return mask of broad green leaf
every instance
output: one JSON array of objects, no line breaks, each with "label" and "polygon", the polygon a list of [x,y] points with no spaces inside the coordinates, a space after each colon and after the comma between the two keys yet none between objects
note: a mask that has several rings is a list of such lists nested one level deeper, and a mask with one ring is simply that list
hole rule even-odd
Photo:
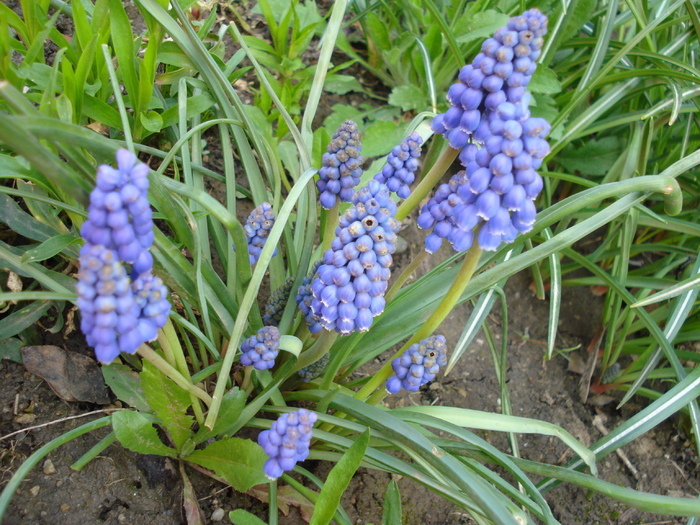
[{"label": "broad green leaf", "polygon": [[141,123],[146,130],[150,132],[155,133],[159,131],[163,128],[163,120],[160,114],[154,111],[150,111],[140,114],[139,116]]},{"label": "broad green leaf", "polygon": [[4,359],[8,359],[16,362],[22,364],[22,356],[20,350],[24,343],[20,339],[16,338],[7,338],[9,339],[0,340],[0,360]]},{"label": "broad green leaf", "polygon": [[382,525],[400,525],[402,522],[402,507],[401,498],[397,482],[393,477],[387,487],[384,498]]},{"label": "broad green leaf", "polygon": [[5,317],[0,322],[0,341],[7,339],[20,333],[37,322],[48,310],[51,306],[52,302],[35,301]]},{"label": "broad green leaf", "polygon": [[119,399],[128,405],[142,412],[152,412],[142,388],[139,375],[128,366],[116,363],[101,367],[102,373],[106,383],[117,397]]},{"label": "broad green leaf", "polygon": [[237,509],[229,513],[229,518],[234,525],[266,525],[266,522],[265,522],[249,512],[243,509]]},{"label": "broad green leaf", "polygon": [[456,41],[459,43],[465,43],[484,39],[492,36],[495,31],[508,23],[509,16],[494,10],[485,10],[485,11],[474,13],[467,11],[463,16],[459,22],[455,24],[455,29]]},{"label": "broad green leaf", "polygon": [[226,393],[222,401],[220,412],[213,430],[209,430],[206,426],[202,426],[194,439],[198,444],[211,437],[218,435],[237,421],[245,405],[247,396],[245,392],[240,390],[238,387],[234,387],[233,389]]},{"label": "broad green leaf", "polygon": [[428,95],[421,89],[417,86],[413,85],[404,85],[393,88],[389,98],[389,103],[400,108],[404,111],[408,111],[417,109],[422,110],[428,107]]},{"label": "broad green leaf", "polygon": [[551,95],[555,95],[561,92],[561,85],[557,78],[556,74],[552,69],[546,68],[538,68],[534,74],[528,88],[533,93],[537,93]]},{"label": "broad green leaf", "polygon": [[148,454],[165,456],[175,458],[177,457],[177,452],[173,449],[164,445],[161,441],[155,428],[147,417],[138,412],[125,410],[113,413],[112,418],[112,426],[119,442],[127,449],[143,454]]},{"label": "broad green leaf", "polygon": [[335,513],[343,494],[364,458],[369,441],[369,429],[367,429],[357,439],[333,468],[329,474],[316,502],[314,512],[309,525],[325,525],[329,524]]},{"label": "broad green leaf", "polygon": [[23,262],[37,262],[46,260],[61,252],[67,247],[71,245],[84,242],[81,239],[72,235],[64,234],[66,235],[58,235],[47,240],[38,246],[27,251],[22,255],[21,260]]},{"label": "broad green leaf", "polygon": [[374,13],[375,12],[369,11],[364,18],[363,24],[369,36],[368,40],[372,42],[380,51],[385,51],[391,49],[392,45],[392,41],[388,31],[386,22]]},{"label": "broad green leaf", "polygon": [[376,122],[367,128],[363,137],[363,156],[368,157],[380,156],[388,154],[392,149],[396,145],[401,141],[403,133],[403,128],[392,122]]},{"label": "broad green leaf", "polygon": [[218,475],[222,477],[237,491],[244,492],[255,485],[269,482],[262,469],[268,457],[259,445],[250,440],[238,438],[229,438],[212,443],[203,450],[196,450],[184,459],[212,470]]},{"label": "broad green leaf", "polygon": [[190,395],[182,389],[149,362],[144,360],[143,369],[140,375],[142,387],[148,403],[169,433],[177,449],[181,450],[183,444],[190,438],[193,419],[187,412],[191,404]]},{"label": "broad green leaf", "polygon": [[335,75],[330,75],[327,79],[324,86],[324,90],[328,92],[343,95],[349,92],[364,92],[364,88],[356,78],[348,75],[341,75],[337,74]]},{"label": "broad green leaf", "polygon": [[568,172],[572,173],[578,171],[585,175],[604,175],[613,164],[619,157],[622,152],[622,143],[620,139],[616,137],[606,137],[598,140],[594,139],[585,141],[583,145],[572,145],[566,148],[559,153],[556,158],[558,163],[565,167]]}]

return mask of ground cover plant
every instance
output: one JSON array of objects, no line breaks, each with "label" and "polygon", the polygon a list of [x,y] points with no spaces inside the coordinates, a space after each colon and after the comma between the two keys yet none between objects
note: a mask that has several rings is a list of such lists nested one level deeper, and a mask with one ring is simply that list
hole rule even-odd
[{"label": "ground cover plant", "polygon": [[[27,473],[57,447],[99,428],[111,428],[106,437],[73,465],[78,470],[116,441],[129,450],[178,460],[188,522],[202,522],[187,476],[190,466],[243,493],[260,484],[269,504],[268,523],[277,523],[279,482],[313,503],[310,523],[351,523],[339,500],[360,466],[415,480],[481,523],[556,523],[545,494],[560,482],[577,485],[649,512],[697,520],[699,501],[632,490],[596,478],[598,461],[681,411],[687,413],[695,440],[700,429],[696,399],[700,385],[697,356],[683,345],[697,339],[698,212],[696,103],[698,72],[694,65],[700,22],[692,2],[537,4],[414,1],[395,4],[336,1],[326,12],[312,2],[259,2],[271,45],[243,35],[236,24],[220,25],[216,10],[192,1],[137,0],[137,17],[116,0],[40,1],[0,6],[0,163],[2,174],[0,215],[8,233],[0,243],[4,317],[0,323],[3,356],[20,360],[39,338],[36,321],[51,315],[54,332],[74,321],[92,347],[107,385],[129,407],[76,428],[36,451],[14,474],[0,497],[0,516]],[[384,398],[437,381],[460,360],[500,297],[508,278],[526,268],[551,305],[545,359],[555,356],[562,285],[597,285],[606,295],[599,336],[590,349],[587,387],[595,393],[625,390],[621,403],[641,394],[649,404],[588,448],[558,425],[512,415],[507,382],[507,333],[493,350],[502,414],[445,406],[385,407]],[[341,70],[360,66],[377,76],[389,90],[380,133],[362,135],[367,121],[359,109],[339,107],[318,126],[317,112],[324,95],[366,89]],[[577,458],[561,466],[522,459],[518,439],[529,432],[562,439]],[[407,266],[394,273],[393,259],[402,221],[411,216],[425,233],[424,248]],[[457,305],[468,302],[475,306],[454,349],[440,333],[443,321]],[[222,141],[223,174],[204,167],[205,134],[215,129]],[[393,480],[384,492],[384,523],[401,523],[401,497]],[[511,449],[499,450],[468,429],[507,432]],[[451,254],[416,281],[410,275],[444,246]],[[233,85],[243,77],[255,80],[251,104],[243,104]],[[324,480],[305,467],[307,458],[334,464]],[[576,243],[603,228],[605,238],[589,253]],[[239,508],[228,516],[233,523],[259,523],[261,519]],[[313,68],[304,67],[303,51],[313,41],[319,47]],[[73,34],[58,31],[59,15],[73,20]],[[371,374],[358,374],[381,355],[385,364]],[[225,188],[219,200],[206,191],[212,180]],[[227,38],[238,46],[230,57],[224,53]],[[389,155],[366,162],[368,151]]]}]

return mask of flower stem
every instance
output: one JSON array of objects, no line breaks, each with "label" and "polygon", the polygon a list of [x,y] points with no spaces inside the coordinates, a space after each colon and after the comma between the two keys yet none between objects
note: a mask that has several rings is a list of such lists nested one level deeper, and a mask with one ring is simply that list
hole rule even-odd
[{"label": "flower stem", "polygon": [[467,252],[461,268],[455,280],[439,305],[422,326],[401,348],[355,395],[355,399],[364,400],[372,393],[371,403],[376,404],[387,394],[382,390],[377,390],[391,375],[392,371],[391,362],[413,344],[431,335],[448,315],[456,304],[474,273],[483,250],[475,242]]},{"label": "flower stem", "polygon": [[332,209],[326,211],[326,217],[323,235],[322,255],[330,248],[332,240],[335,238],[335,231],[339,223],[339,208],[340,202],[338,198]]},{"label": "flower stem", "polygon": [[297,363],[294,368],[294,371],[297,371],[316,362],[324,356],[328,352],[335,341],[338,335],[336,332],[329,331],[324,329],[321,333],[317,341],[306,351],[300,355]]},{"label": "flower stem", "polygon": [[191,380],[183,375],[173,367],[162,357],[147,345],[142,343],[137,352],[140,356],[153,364],[157,368],[184,390],[202,400],[209,407],[213,399],[205,391],[191,383]]},{"label": "flower stem", "polygon": [[425,250],[421,250],[418,255],[416,255],[409,265],[402,272],[397,278],[385,296],[385,300],[387,304],[391,301],[425,258],[429,254]]},{"label": "flower stem", "polygon": [[423,178],[417,187],[413,190],[409,196],[399,207],[395,216],[396,220],[400,221],[407,217],[410,213],[428,194],[450,167],[456,158],[460,151],[452,148],[448,146],[440,155],[429,171]]}]

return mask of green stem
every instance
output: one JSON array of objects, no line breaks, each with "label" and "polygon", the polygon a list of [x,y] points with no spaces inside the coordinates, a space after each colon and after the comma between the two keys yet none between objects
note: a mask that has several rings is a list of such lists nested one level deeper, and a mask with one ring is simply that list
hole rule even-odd
[{"label": "green stem", "polygon": [[269,494],[269,525],[278,525],[278,517],[277,494],[277,481],[275,480],[270,482],[268,486]]},{"label": "green stem", "polygon": [[322,254],[324,253],[330,248],[332,241],[335,237],[335,231],[339,223],[339,200],[338,199],[332,209],[326,211],[326,220],[322,240],[323,238]]},{"label": "green stem", "polygon": [[414,272],[423,261],[428,254],[425,250],[421,250],[420,252],[402,272],[397,278],[392,286],[386,294],[385,299],[386,303],[388,304],[400,290],[401,288]]},{"label": "green stem", "polygon": [[101,440],[75,462],[71,465],[71,469],[79,471],[89,462],[96,457],[117,440],[115,432],[111,432]]},{"label": "green stem", "polygon": [[396,220],[400,221],[407,217],[410,213],[429,193],[451,166],[454,161],[457,157],[460,151],[447,147],[440,155],[434,164],[418,185],[409,196],[399,207],[395,216]]},{"label": "green stem", "polygon": [[142,358],[147,360],[151,363],[184,390],[202,400],[208,406],[212,403],[212,398],[200,388],[194,385],[185,377],[162,357],[153,350],[147,344],[142,344],[139,348],[137,352]]},{"label": "green stem", "polygon": [[336,332],[327,330],[324,329],[315,344],[300,355],[294,370],[295,371],[299,370],[314,363],[323,357],[328,352],[335,341],[338,335]]},{"label": "green stem", "polygon": [[104,417],[81,426],[62,435],[43,446],[26,459],[16,471],[5,487],[0,496],[0,520],[1,522],[11,499],[21,483],[31,470],[36,465],[51,452],[60,446],[80,436],[103,427],[109,425],[111,421],[111,417]]},{"label": "green stem", "polygon": [[401,348],[356,394],[355,399],[364,400],[372,393],[371,404],[377,404],[387,394],[382,390],[377,390],[390,377],[392,372],[391,363],[394,358],[399,356],[413,344],[431,335],[453,309],[474,273],[477,267],[482,251],[476,241],[467,252],[461,268],[454,282],[441,302],[425,323],[421,327]]}]

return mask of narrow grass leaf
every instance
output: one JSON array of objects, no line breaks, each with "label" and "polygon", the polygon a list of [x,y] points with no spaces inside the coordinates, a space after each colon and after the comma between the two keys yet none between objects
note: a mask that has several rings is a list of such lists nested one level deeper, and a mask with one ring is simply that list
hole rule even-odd
[{"label": "narrow grass leaf", "polygon": [[402,510],[401,497],[398,485],[395,478],[392,478],[389,483],[385,492],[383,506],[382,525],[400,525],[402,522]]},{"label": "narrow grass leaf", "polygon": [[332,468],[316,502],[314,512],[309,525],[328,525],[333,517],[340,502],[342,496],[363,459],[369,442],[370,433],[368,428],[355,440],[353,444],[345,453],[342,459]]}]

